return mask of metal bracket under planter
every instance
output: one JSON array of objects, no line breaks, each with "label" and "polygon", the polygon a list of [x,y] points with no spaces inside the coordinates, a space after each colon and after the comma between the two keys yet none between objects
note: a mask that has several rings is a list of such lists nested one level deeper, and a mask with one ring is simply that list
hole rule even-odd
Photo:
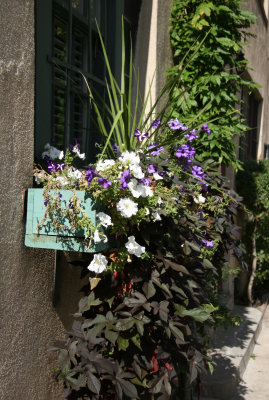
[{"label": "metal bracket under planter", "polygon": [[[26,230],[25,239],[25,245],[30,247],[81,252],[86,252],[91,253],[96,252],[100,252],[112,247],[111,241],[96,243],[92,242],[90,248],[84,240],[84,231],[69,232],[68,230],[57,233],[48,219],[43,226],[38,227],[44,217],[46,208],[44,204],[43,189],[28,189],[27,208]],[[92,223],[96,226],[96,213],[103,210],[102,208],[95,203],[89,193],[82,191],[76,191],[76,195],[79,197],[80,203],[88,217],[92,218]],[[61,201],[64,204],[68,204],[73,195],[72,190],[61,190],[60,193],[62,194]],[[51,191],[52,195],[57,192]],[[68,227],[68,223],[66,219],[66,226]]]}]

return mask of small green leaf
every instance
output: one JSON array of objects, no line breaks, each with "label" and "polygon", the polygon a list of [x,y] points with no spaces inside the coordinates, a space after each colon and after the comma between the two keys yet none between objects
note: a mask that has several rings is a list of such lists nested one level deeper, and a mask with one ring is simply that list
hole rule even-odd
[{"label": "small green leaf", "polygon": [[117,340],[118,348],[119,350],[123,350],[125,351],[129,346],[129,340],[124,338],[121,336],[119,336]]}]

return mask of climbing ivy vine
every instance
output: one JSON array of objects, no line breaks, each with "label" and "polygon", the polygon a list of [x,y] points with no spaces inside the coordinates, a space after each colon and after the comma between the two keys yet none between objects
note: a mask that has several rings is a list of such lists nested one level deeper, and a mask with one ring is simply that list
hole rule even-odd
[{"label": "climbing ivy vine", "polygon": [[[233,140],[235,136],[244,134],[246,128],[240,114],[240,91],[244,84],[251,90],[259,85],[248,80],[245,73],[247,64],[243,51],[246,44],[246,38],[251,35],[248,29],[255,21],[256,17],[252,13],[241,9],[239,0],[216,0],[212,2],[204,2],[200,0],[175,0],[172,7],[171,30],[171,42],[173,51],[174,65],[168,72],[169,75],[176,74],[181,82],[181,90],[176,87],[172,94],[173,116],[179,118],[183,116],[191,121],[199,109],[201,122],[209,123],[212,134],[209,138],[205,133],[199,140],[197,148],[201,161],[212,157],[217,163],[225,165],[233,165],[237,170],[240,164],[236,158],[235,147]],[[184,65],[182,72],[182,59],[188,60]],[[183,87],[184,95],[180,93]]]}]

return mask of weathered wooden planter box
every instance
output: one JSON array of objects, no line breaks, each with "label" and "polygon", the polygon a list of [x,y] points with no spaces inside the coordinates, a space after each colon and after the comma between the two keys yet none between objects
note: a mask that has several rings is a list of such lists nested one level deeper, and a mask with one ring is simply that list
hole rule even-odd
[{"label": "weathered wooden planter box", "polygon": [[[82,230],[69,232],[68,229],[57,232],[55,230],[49,219],[46,219],[44,226],[39,226],[44,217],[46,208],[44,204],[43,189],[28,189],[27,210],[25,245],[29,247],[81,252],[100,252],[111,247],[111,242],[104,243],[104,242],[96,243],[92,242],[90,248],[84,239],[86,233]],[[76,195],[79,197],[80,203],[88,217],[92,219],[93,225],[97,225],[96,220],[96,214],[101,211],[103,211],[103,208],[97,205],[86,191],[76,191]],[[60,200],[63,204],[68,204],[73,195],[72,190],[61,190],[60,192],[62,196]],[[60,221],[68,228],[69,224],[67,218]],[[57,192],[51,191],[52,196]]]}]

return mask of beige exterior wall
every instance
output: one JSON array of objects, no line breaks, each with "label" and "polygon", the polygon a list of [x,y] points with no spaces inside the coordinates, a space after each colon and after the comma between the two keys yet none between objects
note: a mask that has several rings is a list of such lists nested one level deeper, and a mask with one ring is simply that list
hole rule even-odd
[{"label": "beige exterior wall", "polygon": [[48,349],[53,343],[54,338],[62,334],[63,328],[58,316],[52,306],[52,301],[54,274],[54,252],[31,249],[23,246],[25,225],[22,215],[22,187],[32,187],[32,177],[34,134],[34,90],[35,74],[34,65],[35,61],[34,46],[34,0],[1,0],[0,5],[1,28],[0,41],[1,54],[0,65],[0,122],[1,194],[0,208],[1,218],[0,252],[1,256],[0,277],[0,304],[1,309],[0,348],[1,359],[0,368],[0,398],[4,400],[37,400],[60,399],[60,391],[51,376],[51,371],[55,364],[52,355],[48,353]]},{"label": "beige exterior wall", "polygon": [[248,10],[253,12],[258,18],[256,24],[252,26],[250,32],[257,36],[254,38],[248,37],[249,44],[245,49],[245,55],[249,62],[248,72],[252,80],[258,82],[262,87],[256,91],[257,98],[260,99],[260,103],[258,120],[259,140],[257,155],[258,159],[263,158],[263,149],[264,143],[269,143],[268,107],[268,90],[269,62],[268,57],[269,53],[268,51],[269,47],[268,42],[268,19],[266,15],[268,16],[268,1],[264,1],[264,7],[262,7],[260,1],[252,0],[248,0],[245,8]]}]

